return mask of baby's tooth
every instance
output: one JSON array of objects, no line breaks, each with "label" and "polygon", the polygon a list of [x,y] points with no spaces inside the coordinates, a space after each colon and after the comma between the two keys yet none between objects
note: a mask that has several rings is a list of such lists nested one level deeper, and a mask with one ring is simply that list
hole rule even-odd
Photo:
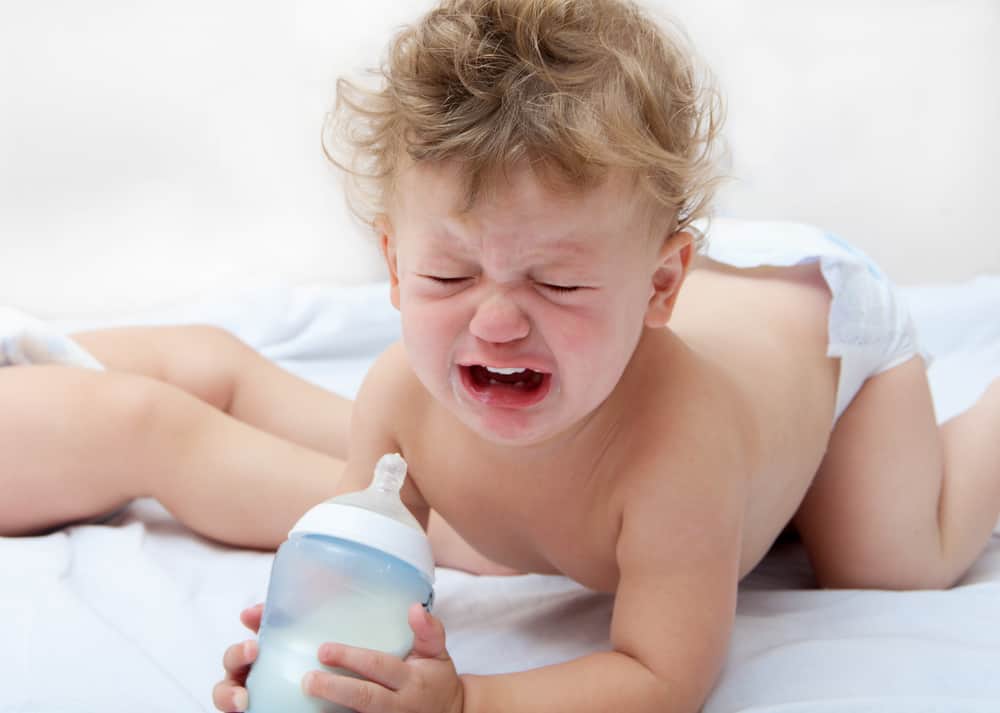
[{"label": "baby's tooth", "polygon": [[524,368],[506,368],[488,367],[487,365],[486,370],[490,372],[505,375],[509,375],[522,373],[527,370]]}]

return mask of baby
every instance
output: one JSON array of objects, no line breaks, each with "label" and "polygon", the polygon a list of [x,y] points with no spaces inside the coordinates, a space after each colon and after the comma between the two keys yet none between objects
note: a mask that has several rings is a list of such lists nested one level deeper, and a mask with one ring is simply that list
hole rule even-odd
[{"label": "baby", "polygon": [[[763,226],[740,243],[714,228],[705,256],[697,256],[698,231],[691,226],[707,207],[715,117],[683,44],[656,27],[634,5],[616,0],[449,0],[394,39],[384,71],[384,89],[369,96],[341,82],[341,116],[362,160],[347,164],[361,179],[374,178],[372,216],[389,272],[391,301],[401,312],[403,339],[372,367],[354,405],[349,457],[337,491],[363,488],[382,453],[400,451],[411,465],[404,501],[425,524],[433,507],[476,552],[514,571],[560,574],[615,597],[610,650],[539,670],[496,676],[458,676],[447,654],[441,622],[412,613],[415,651],[404,661],[342,646],[323,647],[317,661],[355,671],[368,681],[316,671],[303,682],[307,693],[362,711],[697,711],[720,673],[734,616],[737,586],[790,522],[801,535],[822,587],[935,588],[952,586],[983,548],[1000,511],[1000,382],[970,411],[938,430],[911,322],[885,278],[863,255],[832,238],[806,230]],[[244,706],[243,677],[256,651],[251,643],[227,651],[228,679],[216,688],[220,709]],[[441,564],[455,564],[459,554],[437,539]],[[260,616],[256,609],[244,616],[253,628]]]},{"label": "baby", "polygon": [[[285,374],[220,332],[198,327],[95,332],[75,338],[108,372],[53,366],[0,370],[0,394],[30,410],[0,430],[0,438],[51,444],[39,462],[17,463],[0,443],[0,483],[26,493],[20,502],[0,504],[0,529],[22,533],[105,512],[137,495],[153,495],[200,533],[246,546],[275,547],[299,514],[318,500],[366,486],[379,456],[400,451],[410,465],[403,500],[430,532],[439,564],[476,571],[561,574],[614,597],[610,650],[558,665],[499,676],[459,675],[448,655],[441,621],[413,610],[414,650],[405,660],[334,644],[323,646],[302,685],[309,694],[364,712],[698,711],[720,673],[734,617],[738,584],[791,523],[803,541],[822,587],[945,588],[958,580],[984,547],[1000,510],[1000,380],[969,410],[938,429],[911,320],[884,276],[865,256],[834,238],[803,227],[764,225],[736,234],[726,222],[707,223],[719,113],[684,41],[625,0],[447,0],[392,41],[380,90],[369,93],[341,81],[335,127],[357,153],[335,159],[360,181],[361,210],[379,235],[404,336],[374,363],[353,405]],[[221,711],[246,708],[245,676],[257,653],[253,641],[225,651],[226,678],[213,693]],[[64,408],[59,419],[29,413],[41,390]],[[361,679],[321,671],[321,664],[355,671]],[[250,629],[259,625],[260,606],[242,614]],[[71,496],[64,493],[70,470],[82,471]]]}]

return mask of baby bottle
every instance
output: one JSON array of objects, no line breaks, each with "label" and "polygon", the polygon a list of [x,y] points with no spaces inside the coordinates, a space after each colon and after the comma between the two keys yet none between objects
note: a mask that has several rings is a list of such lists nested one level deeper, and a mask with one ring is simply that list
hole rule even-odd
[{"label": "baby bottle", "polygon": [[[328,641],[385,652],[403,658],[412,648],[412,632],[408,623],[408,608],[417,601],[430,610],[433,598],[434,566],[430,546],[418,522],[402,503],[398,495],[406,475],[406,462],[396,453],[381,457],[369,488],[331,499],[309,510],[295,525],[277,553],[272,568],[259,637],[259,653],[247,680],[250,713],[347,713],[346,708],[306,695],[300,686],[306,672],[323,668],[317,659],[320,645]],[[355,675],[341,669],[328,669],[343,675]]]}]

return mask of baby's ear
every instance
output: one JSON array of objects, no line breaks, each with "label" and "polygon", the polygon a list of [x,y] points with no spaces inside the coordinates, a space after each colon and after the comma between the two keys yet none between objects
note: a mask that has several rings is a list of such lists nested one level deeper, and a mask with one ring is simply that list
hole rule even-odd
[{"label": "baby's ear", "polygon": [[399,294],[399,286],[395,240],[391,223],[387,215],[380,214],[373,220],[373,225],[379,236],[380,248],[389,273],[390,285],[390,299],[394,307],[398,310],[400,305]]},{"label": "baby's ear", "polygon": [[652,278],[651,293],[645,318],[645,326],[652,328],[662,328],[669,322],[681,286],[689,268],[694,253],[693,236],[687,232],[678,232],[666,238],[657,255],[657,265]]}]

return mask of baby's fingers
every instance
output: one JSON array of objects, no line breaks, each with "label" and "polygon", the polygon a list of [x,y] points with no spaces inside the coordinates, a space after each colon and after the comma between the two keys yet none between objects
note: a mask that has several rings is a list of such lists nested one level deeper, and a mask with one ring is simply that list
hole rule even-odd
[{"label": "baby's fingers", "polygon": [[251,665],[257,656],[258,650],[257,642],[253,640],[249,640],[233,645],[226,649],[223,658],[223,663],[226,673],[226,680],[240,685],[244,684]]},{"label": "baby's fingers", "polygon": [[240,614],[240,620],[243,625],[255,633],[258,632],[261,623],[264,606],[263,602],[244,609]]},{"label": "baby's fingers", "polygon": [[226,673],[226,679],[216,684],[213,690],[213,704],[221,711],[244,711],[248,705],[248,695],[244,685],[251,665],[256,658],[258,650],[256,642],[251,640],[230,646],[225,652],[223,658],[223,663]]},{"label": "baby's fingers", "polygon": [[245,711],[248,706],[248,696],[245,688],[237,686],[230,681],[223,681],[216,684],[213,690],[213,705],[220,711],[227,713]]}]

